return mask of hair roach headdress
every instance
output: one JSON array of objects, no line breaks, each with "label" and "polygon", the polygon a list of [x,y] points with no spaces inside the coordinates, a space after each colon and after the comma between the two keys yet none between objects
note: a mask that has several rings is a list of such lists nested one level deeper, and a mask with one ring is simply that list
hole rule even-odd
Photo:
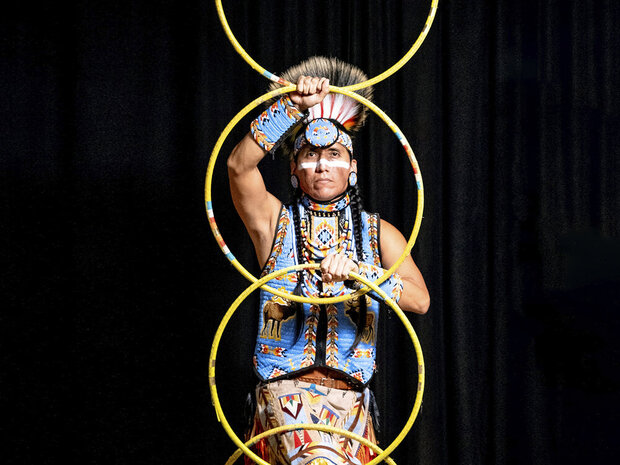
[{"label": "hair roach headdress", "polygon": [[[297,126],[282,144],[283,151],[289,158],[293,158],[299,149],[306,143],[321,147],[328,146],[336,142],[340,142],[352,152],[351,135],[363,126],[369,110],[363,105],[350,97],[339,94],[329,93],[322,102],[308,109],[308,116],[304,125]],[[341,87],[352,85],[367,80],[367,76],[359,68],[332,57],[319,57],[315,56],[308,59],[284,72],[280,76],[290,82],[296,83],[300,75],[328,78],[330,85]],[[356,92],[367,99],[372,100],[373,91],[372,87],[366,87]],[[269,90],[274,90],[279,87],[277,83],[272,83]]]}]

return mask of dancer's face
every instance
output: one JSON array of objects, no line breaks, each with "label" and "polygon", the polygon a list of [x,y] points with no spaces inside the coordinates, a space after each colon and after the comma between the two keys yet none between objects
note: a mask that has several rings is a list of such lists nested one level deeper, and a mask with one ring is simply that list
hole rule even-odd
[{"label": "dancer's face", "polygon": [[291,173],[297,175],[301,190],[314,199],[320,201],[329,201],[344,193],[348,186],[349,173],[357,171],[356,160],[352,160],[347,149],[339,143],[335,143],[331,146],[326,148],[318,148],[307,145],[300,150],[296,161],[291,162]]}]

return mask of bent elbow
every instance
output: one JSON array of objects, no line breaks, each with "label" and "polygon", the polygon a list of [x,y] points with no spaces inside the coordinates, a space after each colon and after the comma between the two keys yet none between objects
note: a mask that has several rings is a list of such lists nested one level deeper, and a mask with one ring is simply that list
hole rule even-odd
[{"label": "bent elbow", "polygon": [[419,297],[407,307],[404,306],[403,309],[414,313],[422,315],[426,314],[430,306],[430,298],[429,294],[424,295],[426,296]]},{"label": "bent elbow", "polygon": [[416,313],[422,314],[422,315],[427,313],[430,306],[430,295],[427,294],[426,296],[419,305],[418,312]]}]

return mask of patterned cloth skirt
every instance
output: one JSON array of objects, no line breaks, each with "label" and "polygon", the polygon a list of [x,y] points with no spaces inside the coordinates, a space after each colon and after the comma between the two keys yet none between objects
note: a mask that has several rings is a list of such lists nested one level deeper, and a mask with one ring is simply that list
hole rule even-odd
[{"label": "patterned cloth skirt", "polygon": [[[256,408],[252,426],[246,440],[268,430],[282,425],[305,424],[318,424],[332,426],[350,431],[376,444],[376,439],[369,408],[371,393],[368,387],[362,391],[329,388],[297,380],[281,380],[259,385],[256,389]],[[311,430],[296,430],[270,436],[259,441],[252,449],[259,457],[273,465],[363,465],[377,456],[372,450],[356,441],[340,435]],[[245,465],[253,464],[252,460],[246,457]]]}]

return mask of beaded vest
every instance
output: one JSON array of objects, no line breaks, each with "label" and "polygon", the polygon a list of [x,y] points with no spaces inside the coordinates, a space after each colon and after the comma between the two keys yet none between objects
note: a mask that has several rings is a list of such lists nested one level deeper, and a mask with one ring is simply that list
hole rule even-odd
[{"label": "beaded vest", "polygon": [[[323,305],[303,304],[303,318],[300,324],[294,303],[262,290],[260,300],[259,325],[254,356],[255,371],[263,381],[286,377],[301,370],[317,367],[329,367],[348,375],[362,385],[367,384],[375,371],[376,341],[379,303],[365,295],[367,306],[366,320],[358,343],[353,346],[356,336],[359,306],[355,298],[340,303]],[[362,229],[361,233],[363,257],[357,257],[352,214],[348,194],[336,202],[320,204],[304,196],[296,203],[282,207],[271,253],[263,270],[263,275],[300,263],[317,262],[329,254],[343,253],[360,264],[360,273],[372,280],[378,278],[382,273],[378,242],[379,215],[361,212]],[[353,292],[341,282],[322,283],[319,270],[307,270],[300,273],[292,273],[269,281],[271,287],[293,292],[301,278],[301,294],[308,296],[337,296]],[[400,296],[402,283],[396,273],[380,286],[396,301]],[[293,208],[299,211],[303,258],[298,257],[295,232]]]}]

